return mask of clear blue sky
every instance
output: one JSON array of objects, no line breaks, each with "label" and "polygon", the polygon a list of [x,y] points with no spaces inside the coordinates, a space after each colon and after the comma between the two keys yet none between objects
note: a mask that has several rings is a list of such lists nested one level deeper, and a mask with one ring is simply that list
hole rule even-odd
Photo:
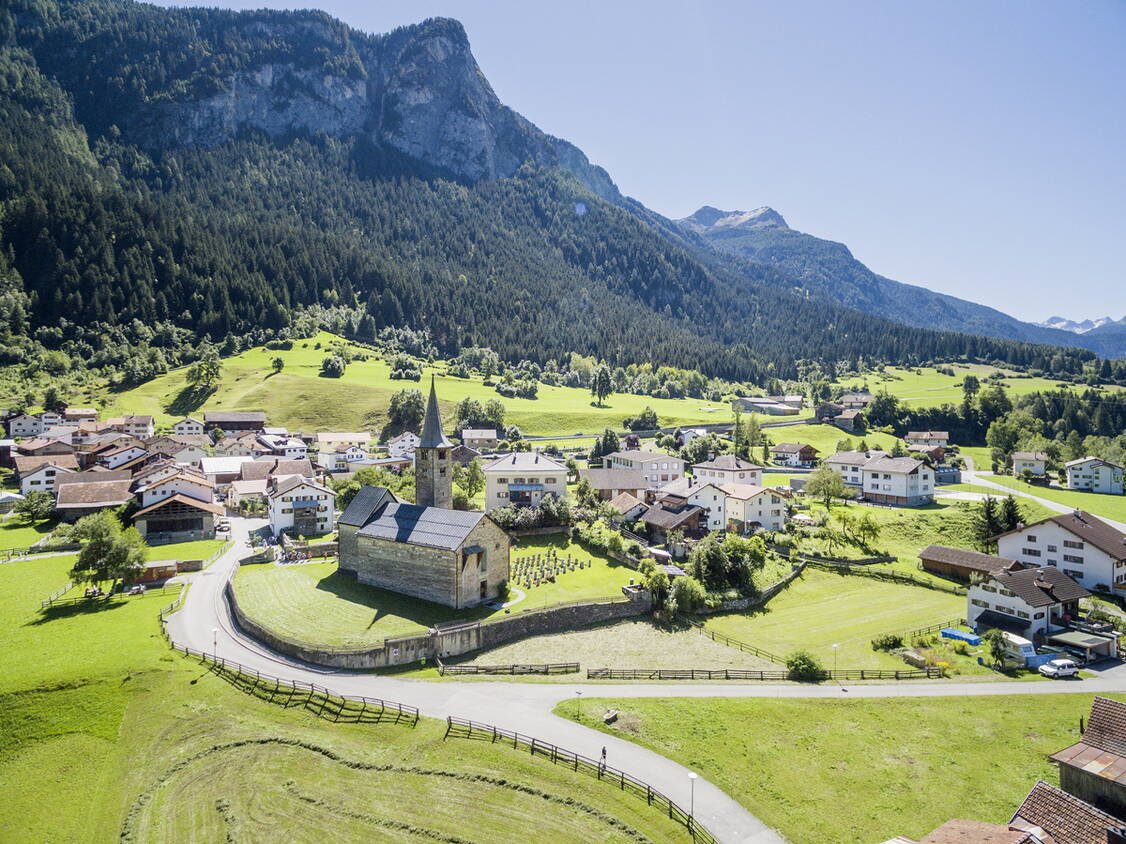
[{"label": "clear blue sky", "polygon": [[[998,307],[1023,319],[1039,320],[1056,313],[1073,318],[1126,315],[1126,6],[1122,0],[907,3],[893,2],[607,2],[455,2],[448,0],[314,0],[304,3],[264,3],[280,9],[316,5],[361,30],[381,32],[431,16],[454,16],[466,26],[476,58],[500,98],[549,133],[571,140],[608,171],[623,191],[669,217],[685,216],[704,203],[731,210],[771,205],[795,228],[848,244],[855,255],[881,274]],[[264,2],[218,2],[228,8],[255,8]]]}]

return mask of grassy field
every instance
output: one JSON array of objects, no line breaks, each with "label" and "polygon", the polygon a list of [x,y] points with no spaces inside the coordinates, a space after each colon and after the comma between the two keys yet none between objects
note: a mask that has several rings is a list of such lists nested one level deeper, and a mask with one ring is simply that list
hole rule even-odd
[{"label": "grassy field", "polygon": [[[241,606],[252,617],[280,635],[306,642],[341,648],[377,647],[387,638],[420,634],[434,624],[456,620],[481,620],[504,611],[484,607],[461,611],[364,585],[337,570],[336,563],[313,563],[290,566],[260,565],[242,566],[233,583]],[[545,583],[527,589],[513,580],[513,587],[525,591],[528,596],[511,607],[513,613],[570,601],[620,595],[620,588],[637,574],[624,566],[591,553],[561,537],[546,536],[523,539],[513,550],[513,559],[555,549],[559,556],[590,561],[591,567],[559,575],[556,583]]]},{"label": "grassy field", "polygon": [[901,631],[961,617],[965,610],[965,598],[941,591],[880,581],[873,578],[808,569],[796,581],[769,602],[764,610],[747,613],[730,613],[711,617],[706,623],[707,628],[784,657],[794,649],[806,649],[820,659],[824,667],[831,668],[834,660],[833,645],[838,644],[837,661],[840,668],[906,668],[905,663],[897,657],[870,649],[870,640],[880,633]]},{"label": "grassy field", "polygon": [[[401,389],[421,386],[417,383],[390,379],[390,366],[383,360],[355,361],[340,380],[319,377],[320,364],[335,337],[322,333],[311,339],[297,341],[291,350],[268,350],[260,346],[223,361],[223,373],[217,388],[200,406],[187,388],[186,370],[176,370],[125,392],[95,392],[85,399],[105,404],[103,416],[126,413],[153,414],[158,426],[169,424],[185,414],[213,410],[261,410],[267,413],[270,423],[298,430],[368,430],[378,433],[386,421],[390,397]],[[545,435],[595,434],[608,427],[620,430],[624,417],[636,415],[649,405],[656,411],[663,425],[732,421],[730,405],[693,399],[674,400],[622,394],[608,397],[603,406],[594,406],[588,390],[540,385],[537,399],[503,399],[493,387],[486,387],[480,378],[463,379],[443,375],[445,367],[441,364],[423,369],[423,385],[433,372],[437,374],[437,391],[447,420],[452,414],[452,405],[462,398],[500,399],[506,408],[506,424],[515,424],[524,434]],[[272,374],[270,361],[278,355],[286,362],[282,373]]]},{"label": "grassy field", "polygon": [[[471,664],[493,665],[579,662],[583,670],[594,667],[633,668],[691,668],[704,669],[737,668],[777,670],[778,666],[734,648],[715,642],[688,625],[662,626],[648,620],[629,620],[582,630],[528,638],[474,655]],[[557,677],[562,682],[573,681],[574,675]]]},{"label": "grassy field", "polygon": [[[902,834],[917,839],[952,817],[1005,823],[1038,778],[1058,784],[1058,772],[1046,756],[1078,740],[1079,717],[1088,715],[1092,694],[1066,694],[1049,696],[885,699],[844,701],[721,699],[592,700],[582,708],[587,725],[628,738],[671,757],[709,779],[793,842],[875,842]],[[593,715],[612,707],[622,711],[615,726],[607,727]],[[557,714],[574,720],[576,708],[568,702],[558,705]]]},{"label": "grassy field", "polygon": [[58,521],[52,518],[31,523],[26,522],[23,518],[17,515],[10,515],[0,520],[0,551],[15,549],[26,549],[50,533]]},{"label": "grassy field", "polygon": [[[794,442],[810,444],[819,450],[818,458],[823,459],[835,453],[837,443],[842,440],[850,440],[854,449],[863,439],[872,448],[883,448],[890,451],[896,442],[896,437],[878,432],[873,432],[862,435],[850,434],[831,425],[815,423],[764,429],[764,434],[775,444],[785,442]],[[755,459],[762,458],[757,448],[754,455]]]},{"label": "grassy field", "polygon": [[424,720],[416,727],[330,724],[301,709],[285,709],[246,695],[166,647],[157,627],[158,598],[129,599],[99,610],[40,614],[33,609],[40,593],[58,581],[70,561],[62,557],[0,564],[0,645],[5,657],[0,694],[0,841],[280,841],[523,840],[532,827],[559,841],[679,841],[684,832],[646,804],[594,780],[501,746],[443,739],[444,724]]},{"label": "grassy field", "polygon": [[870,373],[862,377],[845,379],[836,386],[845,387],[864,384],[874,393],[885,389],[909,406],[924,407],[938,406],[945,403],[959,404],[963,399],[962,382],[966,374],[976,374],[981,380],[999,371],[1005,376],[1002,382],[1012,396],[1062,388],[1089,389],[1085,386],[1079,388],[1049,379],[1026,377],[1016,372],[987,365],[973,364],[953,364],[954,377],[940,373],[932,367],[920,367],[917,371],[898,367],[888,367],[881,373]]},{"label": "grassy field", "polygon": [[[1083,510],[1110,519],[1126,522],[1126,496],[1111,495],[1062,489],[1028,484],[1019,479],[1002,475],[990,475],[986,478],[991,482],[1074,508]],[[965,484],[960,486],[969,491],[980,492],[996,496],[1004,494],[984,486]]]}]

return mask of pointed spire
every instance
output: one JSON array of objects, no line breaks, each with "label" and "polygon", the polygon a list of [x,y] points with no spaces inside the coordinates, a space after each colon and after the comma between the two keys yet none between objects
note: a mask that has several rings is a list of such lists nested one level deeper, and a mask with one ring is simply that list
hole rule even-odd
[{"label": "pointed spire", "polygon": [[431,386],[426,408],[421,435],[420,447],[425,448],[452,447],[452,443],[447,439],[443,433],[435,387],[434,377],[432,374]]}]

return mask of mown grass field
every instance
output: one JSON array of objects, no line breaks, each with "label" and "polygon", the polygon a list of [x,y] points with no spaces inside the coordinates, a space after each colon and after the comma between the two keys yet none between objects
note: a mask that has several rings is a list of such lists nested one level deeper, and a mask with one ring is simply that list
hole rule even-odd
[{"label": "mown grass field", "polygon": [[[167,425],[186,414],[214,410],[265,410],[271,424],[298,430],[369,430],[378,434],[386,420],[391,395],[404,388],[426,386],[432,373],[437,375],[437,390],[445,418],[451,418],[453,405],[462,398],[499,399],[506,407],[506,424],[518,426],[524,434],[545,435],[598,434],[606,427],[621,430],[623,418],[639,414],[647,405],[655,409],[663,425],[730,422],[733,415],[727,402],[710,403],[697,399],[664,399],[622,394],[611,395],[598,407],[588,390],[540,385],[537,399],[506,399],[478,378],[463,379],[444,375],[445,364],[424,368],[422,383],[390,379],[390,366],[383,360],[354,361],[341,379],[320,378],[319,371],[328,346],[338,338],[322,332],[315,337],[297,341],[291,350],[268,350],[261,346],[223,360],[223,374],[215,391],[199,406],[187,388],[185,369],[174,371],[127,391],[93,393],[92,400],[106,402],[103,417],[126,413],[153,414],[158,426]],[[273,375],[270,362],[278,355],[286,362],[283,371]]]},{"label": "mown grass field", "polygon": [[[279,566],[272,564],[242,566],[233,582],[240,605],[247,614],[276,633],[303,642],[341,648],[379,647],[385,639],[419,634],[435,624],[456,620],[481,620],[505,611],[486,607],[458,610],[368,586],[338,571],[335,562]],[[591,567],[558,575],[556,582],[526,588],[514,578],[511,587],[525,592],[527,597],[510,608],[514,613],[571,601],[621,596],[621,586],[637,575],[631,569],[588,551],[561,536],[523,538],[513,549],[512,558],[555,552],[560,556],[590,561]]]},{"label": "mown grass field", "polygon": [[900,367],[888,367],[882,372],[872,372],[860,377],[847,378],[836,386],[845,387],[864,384],[874,393],[884,389],[896,396],[909,406],[924,407],[938,406],[947,403],[958,405],[963,399],[962,382],[967,373],[976,375],[982,380],[998,371],[1005,375],[1002,382],[1012,396],[1024,395],[1032,392],[1068,388],[1086,390],[1087,386],[1077,387],[1050,379],[1024,376],[1016,372],[982,364],[952,364],[955,376],[941,374],[932,367],[920,367],[917,371]]},{"label": "mown grass field", "polygon": [[[1098,516],[1126,523],[1126,496],[1112,495],[1055,488],[1028,484],[1017,478],[1003,475],[987,475],[990,482],[1074,508],[1084,510]],[[998,496],[1005,494],[981,485],[964,484],[966,490]],[[1023,505],[1027,500],[1019,499]]]},{"label": "mown grass field", "polygon": [[[1046,696],[882,699],[845,701],[722,699],[589,700],[583,703],[584,724],[628,738],[675,759],[710,780],[791,841],[868,844],[901,835],[918,839],[951,817],[1005,824],[1038,778],[1058,785],[1058,772],[1047,756],[1079,739],[1079,718],[1089,713],[1092,694],[1064,694]],[[596,715],[612,707],[622,712],[615,726],[606,727]],[[575,720],[575,706],[568,701],[556,707],[556,714]]]},{"label": "mown grass field", "polygon": [[[897,440],[896,437],[878,432],[871,432],[861,435],[848,433],[828,424],[813,423],[763,429],[763,433],[769,438],[772,444],[785,443],[805,443],[811,445],[819,450],[818,458],[823,459],[835,453],[837,443],[843,440],[849,440],[853,449],[863,440],[872,448],[881,448],[890,451]],[[752,456],[756,459],[761,459],[760,449],[754,449]]]},{"label": "mown grass field", "polygon": [[248,696],[166,647],[155,617],[162,600],[130,599],[96,611],[37,613],[38,594],[58,581],[70,560],[50,558],[0,565],[0,646],[5,657],[0,687],[0,840],[70,842],[260,841],[525,840],[530,828],[564,842],[681,840],[683,831],[642,801],[543,760],[486,743],[442,740],[445,724],[423,720],[416,726],[331,724],[299,708],[287,709]]},{"label": "mown grass field", "polygon": [[877,634],[902,631],[961,617],[965,610],[965,598],[942,591],[881,581],[868,577],[807,569],[803,574],[758,612],[720,614],[707,619],[707,628],[784,657],[795,649],[807,650],[819,659],[825,668],[832,668],[834,659],[833,645],[837,643],[837,663],[840,668],[904,669],[908,667],[899,657],[871,650],[870,641]]},{"label": "mown grass field", "polygon": [[36,542],[47,536],[59,521],[53,518],[29,523],[19,515],[13,514],[0,520],[0,551],[28,548]]}]

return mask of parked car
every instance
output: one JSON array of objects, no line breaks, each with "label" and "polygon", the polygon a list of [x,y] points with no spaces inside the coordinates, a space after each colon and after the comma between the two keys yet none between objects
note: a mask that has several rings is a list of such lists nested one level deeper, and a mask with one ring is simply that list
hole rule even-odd
[{"label": "parked car", "polygon": [[1079,672],[1079,667],[1075,662],[1069,659],[1054,659],[1038,667],[1039,672],[1047,677],[1056,678],[1061,678],[1077,676]]}]

